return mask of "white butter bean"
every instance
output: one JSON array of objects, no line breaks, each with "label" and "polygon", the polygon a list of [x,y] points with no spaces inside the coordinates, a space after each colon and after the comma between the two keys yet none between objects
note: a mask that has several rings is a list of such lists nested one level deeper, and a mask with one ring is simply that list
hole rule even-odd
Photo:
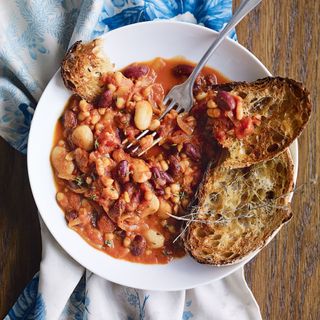
[{"label": "white butter bean", "polygon": [[151,178],[152,175],[150,170],[143,160],[139,159],[132,159],[132,176],[134,181],[138,183],[143,183],[147,181]]},{"label": "white butter bean", "polygon": [[89,126],[85,125],[81,125],[81,126],[76,127],[72,134],[72,140],[75,145],[87,151],[91,151],[93,149],[94,143],[94,139],[93,134]]},{"label": "white butter bean", "polygon": [[167,201],[164,199],[160,199],[160,203],[159,208],[157,212],[157,214],[160,218],[165,219],[167,219],[169,217],[168,214],[172,214],[172,208],[168,201]]},{"label": "white butter bean", "polygon": [[155,194],[152,194],[151,199],[146,201],[146,205],[144,209],[142,211],[142,217],[145,217],[149,215],[153,214],[158,211],[160,204],[159,200]]},{"label": "white butter bean", "polygon": [[52,164],[55,170],[57,171],[58,175],[65,176],[71,175],[74,169],[74,165],[72,161],[73,160],[67,160],[68,158],[67,156],[68,152],[65,147],[57,146],[55,147],[54,147],[51,154],[51,158]]},{"label": "white butter bean", "polygon": [[148,128],[151,122],[153,112],[151,104],[147,101],[145,101],[147,100],[137,101],[135,109],[134,122],[136,126],[139,130],[144,130]]},{"label": "white butter bean", "polygon": [[150,248],[159,248],[163,247],[165,239],[163,235],[157,231],[152,229],[150,229],[146,231],[145,236],[146,239]]}]

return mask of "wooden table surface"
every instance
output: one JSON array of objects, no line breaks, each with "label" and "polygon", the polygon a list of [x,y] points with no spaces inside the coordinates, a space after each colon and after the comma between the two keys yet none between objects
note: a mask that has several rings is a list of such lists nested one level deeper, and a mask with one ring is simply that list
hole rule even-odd
[{"label": "wooden table surface", "polygon": [[[320,111],[315,109],[320,102],[320,79],[319,64],[320,0],[265,0],[252,14],[243,21],[237,29],[239,41],[257,56],[274,75],[290,77],[304,83],[310,91],[314,109],[311,121],[299,140],[299,166],[298,185],[308,183],[294,196],[293,205],[294,217],[265,249],[245,267],[246,277],[261,309],[263,319],[307,319],[313,320],[320,319],[320,242],[319,235],[320,223],[319,184],[311,184],[320,174]],[[26,165],[26,157],[15,151],[0,138],[0,319],[5,315],[21,291],[39,268],[41,246],[37,211],[29,187]],[[236,0],[237,5],[241,0]]]}]

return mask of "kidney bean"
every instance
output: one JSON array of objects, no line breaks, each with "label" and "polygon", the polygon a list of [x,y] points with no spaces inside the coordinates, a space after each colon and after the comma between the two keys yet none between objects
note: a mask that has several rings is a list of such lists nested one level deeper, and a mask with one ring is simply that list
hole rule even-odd
[{"label": "kidney bean", "polygon": [[112,207],[108,212],[106,212],[109,217],[113,222],[117,223],[118,219],[124,211],[125,209],[125,204],[124,200],[120,199],[116,201]]},{"label": "kidney bean", "polygon": [[154,180],[156,185],[161,186],[167,185],[166,184],[166,179],[162,176],[161,172],[162,172],[159,168],[155,167],[153,167],[151,168],[152,176],[153,180]]},{"label": "kidney bean", "polygon": [[70,130],[66,130],[67,137],[66,139],[67,145],[71,151],[72,150],[76,148],[76,147],[73,142],[72,139],[72,131]]},{"label": "kidney bean", "polygon": [[144,252],[146,248],[146,241],[144,237],[140,235],[136,235],[132,241],[130,246],[130,250],[133,256],[139,256],[144,253]]},{"label": "kidney bean", "polygon": [[73,111],[69,110],[66,110],[63,117],[63,124],[66,129],[73,129],[77,124],[77,119],[76,115]]},{"label": "kidney bean", "polygon": [[219,108],[226,111],[234,110],[236,107],[236,102],[232,95],[229,93],[225,91],[219,91],[217,95],[215,100]]},{"label": "kidney bean", "polygon": [[178,159],[173,155],[170,155],[169,158],[169,167],[171,174],[175,177],[181,175],[182,169],[181,171],[181,166]]},{"label": "kidney bean", "polygon": [[194,95],[196,95],[200,92],[202,91],[206,91],[207,90],[205,76],[203,74],[199,74],[201,75],[198,75],[195,81],[193,89]]},{"label": "kidney bean", "polygon": [[167,183],[173,183],[174,181],[174,180],[171,176],[171,175],[166,172],[162,171],[161,172],[161,176],[165,179]]},{"label": "kidney bean", "polygon": [[129,165],[127,160],[123,160],[119,162],[118,167],[117,173],[118,173],[119,178],[120,178],[122,183],[130,182],[129,181]]},{"label": "kidney bean", "polygon": [[185,154],[193,160],[197,162],[198,161],[201,159],[201,156],[199,148],[195,146],[190,143],[184,143],[183,152],[184,150]]},{"label": "kidney bean", "polygon": [[186,76],[184,77],[189,77],[192,72],[194,68],[195,67],[188,65],[184,64],[180,64],[176,66],[172,69],[173,74],[177,77],[181,77]]},{"label": "kidney bean", "polygon": [[101,107],[106,108],[110,107],[112,103],[112,99],[113,93],[109,90],[107,90],[101,95],[98,101],[98,106]]},{"label": "kidney bean", "polygon": [[118,166],[119,174],[121,177],[125,177],[128,173],[128,162],[127,160],[123,160],[119,162]]},{"label": "kidney bean", "polygon": [[163,171],[156,167],[152,167],[151,170],[155,183],[159,186],[163,186],[167,184],[168,183],[173,183],[174,181],[174,180],[171,176],[171,175],[166,172]]},{"label": "kidney bean", "polygon": [[67,222],[71,222],[69,221],[76,219],[78,217],[78,213],[75,211],[69,211],[71,212],[67,212],[65,215],[65,218]]},{"label": "kidney bean", "polygon": [[161,178],[161,170],[157,167],[153,167],[150,169],[152,173],[155,178]]},{"label": "kidney bean", "polygon": [[126,236],[126,231],[124,230],[119,230],[115,231],[115,233],[116,234],[123,240]]},{"label": "kidney bean", "polygon": [[159,196],[163,196],[165,193],[163,189],[160,189],[156,188],[155,191],[156,195]]},{"label": "kidney bean", "polygon": [[128,78],[135,79],[137,79],[144,76],[148,74],[149,70],[149,67],[145,65],[130,65],[132,66],[128,66],[123,72],[123,75]]},{"label": "kidney bean", "polygon": [[209,74],[205,76],[206,84],[209,88],[210,87],[213,85],[217,84],[217,78],[215,74]]}]

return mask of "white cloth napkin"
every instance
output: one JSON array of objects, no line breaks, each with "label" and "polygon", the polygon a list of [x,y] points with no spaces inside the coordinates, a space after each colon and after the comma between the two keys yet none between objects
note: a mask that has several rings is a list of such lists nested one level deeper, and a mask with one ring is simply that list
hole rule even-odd
[{"label": "white cloth napkin", "polygon": [[[59,1],[49,0],[17,0],[0,2],[0,135],[19,151],[26,152],[29,127],[36,104],[44,88],[56,70],[68,45],[79,39],[87,40],[108,31],[127,24],[154,19],[174,19],[203,24],[218,31],[227,22],[231,15],[232,0],[199,1],[191,0],[180,1],[140,0],[105,0],[91,1],[63,0]],[[42,258],[40,270],[30,282],[4,320],[23,319],[61,319],[164,320],[213,319],[217,320],[248,319],[261,319],[259,308],[245,281],[242,268],[225,278],[208,285],[185,291],[169,292],[143,291],[114,284],[97,276],[86,270],[69,256],[57,243],[40,219],[42,239]]]},{"label": "white cloth napkin", "polygon": [[[50,300],[50,304],[45,303],[46,319],[110,319],[129,320],[137,319],[142,320],[146,319],[159,320],[204,320],[208,319],[221,320],[233,320],[261,319],[259,308],[252,294],[245,281],[243,267],[222,280],[216,281],[211,284],[188,290],[171,292],[143,291],[118,285],[103,279],[86,270],[66,254],[54,239],[44,224],[41,224],[43,253],[40,271],[39,292],[45,302]],[[76,294],[72,293],[78,284]],[[79,279],[85,274],[78,285]]]}]

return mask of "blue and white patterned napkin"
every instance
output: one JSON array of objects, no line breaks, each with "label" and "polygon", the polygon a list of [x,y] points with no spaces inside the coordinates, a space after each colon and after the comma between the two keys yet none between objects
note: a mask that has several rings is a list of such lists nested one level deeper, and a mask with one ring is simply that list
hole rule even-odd
[{"label": "blue and white patterned napkin", "polygon": [[[14,0],[0,3],[0,135],[19,151],[26,153],[29,128],[36,105],[46,85],[57,69],[68,46],[78,39],[89,40],[116,28],[129,24],[157,19],[172,19],[201,24],[219,31],[231,16],[232,0],[187,0],[183,1],[163,0],[58,0]],[[259,308],[247,286],[241,269],[224,279],[196,289],[176,292],[149,292],[121,286],[102,279],[86,270],[68,256],[52,237],[41,221],[42,239],[42,258],[40,270],[25,289],[5,319],[72,319],[151,320],[226,319],[261,319]]]}]

